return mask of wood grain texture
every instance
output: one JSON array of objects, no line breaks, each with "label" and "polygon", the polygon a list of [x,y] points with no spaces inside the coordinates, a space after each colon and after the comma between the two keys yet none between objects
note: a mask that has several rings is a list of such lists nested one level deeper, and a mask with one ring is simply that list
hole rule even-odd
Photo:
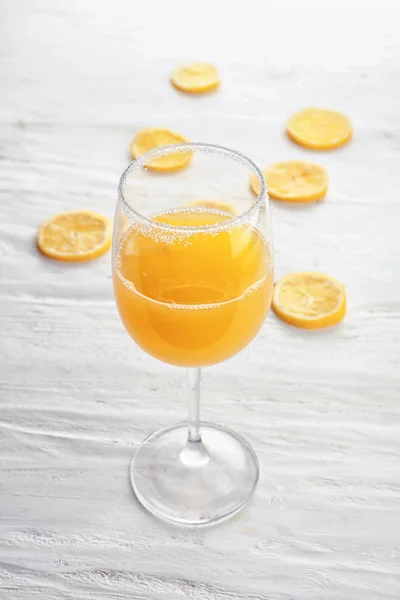
[{"label": "wood grain texture", "polygon": [[[113,600],[398,600],[400,596],[400,405],[399,401],[400,295],[399,249],[400,65],[399,30],[394,3],[366,4],[334,2],[282,2],[263,17],[256,13],[262,3],[250,2],[227,23],[222,3],[151,2],[144,6],[131,2],[22,0],[0,4],[0,278],[0,598],[16,600]],[[260,335],[242,355],[208,370],[204,378],[203,416],[227,425],[249,437],[261,461],[261,481],[251,508],[219,528],[195,531],[169,528],[149,517],[135,502],[128,483],[128,464],[136,446],[154,429],[174,423],[186,414],[182,372],[150,359],[132,343],[119,321],[112,297],[109,256],[88,264],[68,265],[45,260],[35,249],[34,236],[40,222],[55,212],[83,207],[113,216],[118,176],[127,163],[130,138],[142,126],[168,126],[195,140],[221,143],[246,153],[262,167],[277,159],[310,158],[327,167],[331,185],[325,202],[302,208],[273,203],[277,278],[294,270],[320,270],[338,278],[347,286],[349,306],[347,319],[335,329],[308,333],[288,327],[270,314]],[[282,131],[291,113],[309,104],[343,110],[354,121],[355,139],[342,150],[319,154],[291,145]],[[200,98],[182,95],[167,83],[174,65],[193,60],[215,61],[222,74],[221,90]]]}]

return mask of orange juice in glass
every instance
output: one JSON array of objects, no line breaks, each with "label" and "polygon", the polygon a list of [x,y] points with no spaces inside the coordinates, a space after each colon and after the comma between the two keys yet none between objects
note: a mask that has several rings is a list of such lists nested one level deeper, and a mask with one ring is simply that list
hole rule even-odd
[{"label": "orange juice in glass", "polygon": [[[120,241],[117,253],[117,264],[114,274],[115,297],[122,320],[128,332],[141,348],[156,358],[172,364],[187,367],[202,367],[220,362],[230,357],[248,345],[263,323],[271,301],[273,281],[268,247],[260,233],[246,223],[217,233],[195,232],[182,236],[166,236],[160,240],[132,226]],[[208,209],[192,208],[170,212],[153,217],[155,221],[175,226],[205,226],[230,221],[232,216]]]},{"label": "orange juice in glass", "polygon": [[[258,462],[253,450],[241,436],[222,427],[200,423],[199,404],[200,368],[226,360],[247,346],[262,326],[271,303],[273,283],[272,257],[267,199],[262,174],[248,158],[229,150],[204,144],[179,145],[179,150],[195,152],[190,175],[178,173],[166,177],[146,172],[146,164],[170,148],[154,150],[133,162],[121,178],[114,231],[113,278],[116,303],[125,328],[136,343],[151,356],[168,363],[188,368],[189,394],[189,423],[155,433],[146,440],[134,457],[131,469],[132,485],[138,498],[153,514],[173,522],[192,525],[211,523],[228,517],[244,506],[253,493],[258,477]],[[188,205],[186,195],[201,187],[207,172],[207,166],[220,174],[215,184],[220,194],[232,194],[241,212],[236,216],[215,208]],[[247,183],[249,173],[256,172],[262,183],[260,196],[254,203],[244,190],[239,197],[232,187],[239,171]],[[201,155],[198,174],[194,164]],[[177,146],[171,146],[169,151],[177,152]],[[186,489],[184,481],[190,482],[190,490]]]}]

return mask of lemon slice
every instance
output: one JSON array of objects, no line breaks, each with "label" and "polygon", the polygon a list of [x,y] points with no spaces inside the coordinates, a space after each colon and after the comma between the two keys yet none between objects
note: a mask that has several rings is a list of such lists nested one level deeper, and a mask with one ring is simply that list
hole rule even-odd
[{"label": "lemon slice", "polygon": [[194,64],[187,66],[179,66],[174,69],[171,75],[171,81],[175,87],[184,92],[191,93],[204,93],[216,89],[220,83],[219,75],[217,69],[212,64]]},{"label": "lemon slice", "polygon": [[[328,175],[326,170],[322,167],[311,162],[301,161],[288,161],[284,162],[275,163],[263,170],[269,196],[276,199],[284,201],[301,202],[310,202],[322,199],[326,194],[328,186]],[[259,195],[260,191],[260,183],[259,179],[255,174],[251,174],[250,179],[250,186],[255,195]]]},{"label": "lemon slice", "polygon": [[246,223],[245,224],[232,228],[229,233],[231,241],[231,247],[232,257],[236,258],[249,251],[255,242],[255,232],[253,227]]},{"label": "lemon slice", "polygon": [[[130,145],[131,156],[134,160],[143,154],[155,148],[159,148],[171,144],[180,144],[190,141],[178,133],[165,129],[152,128],[150,129],[144,129],[138,132],[133,139]],[[152,160],[146,164],[147,168],[157,171],[173,171],[181,169],[191,161],[194,152],[177,152]]]},{"label": "lemon slice", "polygon": [[299,328],[310,329],[322,328],[337,324],[344,318],[346,310],[346,296],[344,286],[335,279],[323,274],[308,272],[301,272],[284,276],[275,286],[272,303],[273,310],[284,321]]},{"label": "lemon slice", "polygon": [[353,129],[350,121],[344,114],[330,110],[315,108],[307,108],[291,116],[287,124],[287,133],[292,140],[307,148],[324,150],[336,148],[344,144],[351,138]]},{"label": "lemon slice", "polygon": [[234,206],[226,202],[217,200],[197,200],[187,204],[186,206],[197,206],[201,207],[214,209],[219,210],[222,212],[230,213],[233,215],[238,215],[237,211]]},{"label": "lemon slice", "polygon": [[112,228],[108,219],[103,216],[90,211],[73,211],[56,215],[42,224],[38,230],[37,239],[37,244],[42,253],[52,258],[65,261],[83,261],[90,260],[102,255],[110,248],[111,242]]}]

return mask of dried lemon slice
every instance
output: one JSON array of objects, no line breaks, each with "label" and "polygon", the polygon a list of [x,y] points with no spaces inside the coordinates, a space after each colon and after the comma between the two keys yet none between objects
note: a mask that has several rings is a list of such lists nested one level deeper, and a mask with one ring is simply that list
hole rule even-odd
[{"label": "dried lemon slice", "polygon": [[344,286],[335,279],[323,274],[308,272],[301,272],[284,276],[275,286],[272,303],[273,310],[284,321],[299,328],[314,329],[326,327],[337,324],[344,318],[346,310],[346,296]]},{"label": "dried lemon slice", "polygon": [[307,108],[291,116],[287,124],[287,133],[292,140],[305,147],[312,149],[319,149],[323,150],[336,148],[346,143],[352,137],[352,126],[350,121],[344,114],[330,110],[315,108]]},{"label": "dried lemon slice", "polygon": [[[311,162],[301,161],[287,161],[273,164],[263,170],[269,196],[279,200],[297,202],[310,202],[322,199],[326,194],[328,186],[328,175],[326,170],[322,167]],[[250,179],[250,186],[255,195],[259,195],[260,191],[260,181],[256,174],[251,174]]]},{"label": "dried lemon slice", "polygon": [[67,261],[83,261],[90,260],[102,255],[110,248],[112,228],[108,219],[103,216],[90,211],[73,211],[56,215],[42,224],[39,229],[37,237],[37,244],[42,253],[52,258]]},{"label": "dried lemon slice", "polygon": [[[190,141],[180,134],[167,129],[152,128],[150,129],[144,129],[138,132],[133,139],[130,145],[131,156],[135,159],[152,149],[162,147],[171,144],[178,144]],[[146,164],[147,168],[157,171],[172,171],[181,169],[189,163],[193,156],[193,152],[177,152],[152,160]]]},{"label": "dried lemon slice", "polygon": [[223,212],[230,213],[233,215],[238,215],[237,211],[234,206],[226,202],[217,200],[197,200],[187,204],[186,206],[197,206],[201,207],[214,209],[219,210]]},{"label": "dried lemon slice", "polygon": [[182,91],[189,93],[201,93],[210,91],[215,89],[219,86],[220,80],[217,69],[212,64],[191,64],[193,65],[176,67],[171,74],[171,81],[175,87]]}]

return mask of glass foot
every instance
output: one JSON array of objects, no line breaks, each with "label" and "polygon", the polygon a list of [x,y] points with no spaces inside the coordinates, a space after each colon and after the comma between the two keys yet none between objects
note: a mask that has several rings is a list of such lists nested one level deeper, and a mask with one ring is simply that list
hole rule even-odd
[{"label": "glass foot", "polygon": [[191,526],[212,524],[228,518],[242,509],[250,499],[258,482],[259,472],[258,460],[253,450],[243,437],[231,431],[212,424],[202,423],[201,428],[202,442],[187,443],[188,428],[186,424],[178,425],[155,433],[149,436],[138,450],[132,461],[130,472],[133,489],[138,499],[145,508],[157,517],[176,524]]}]

